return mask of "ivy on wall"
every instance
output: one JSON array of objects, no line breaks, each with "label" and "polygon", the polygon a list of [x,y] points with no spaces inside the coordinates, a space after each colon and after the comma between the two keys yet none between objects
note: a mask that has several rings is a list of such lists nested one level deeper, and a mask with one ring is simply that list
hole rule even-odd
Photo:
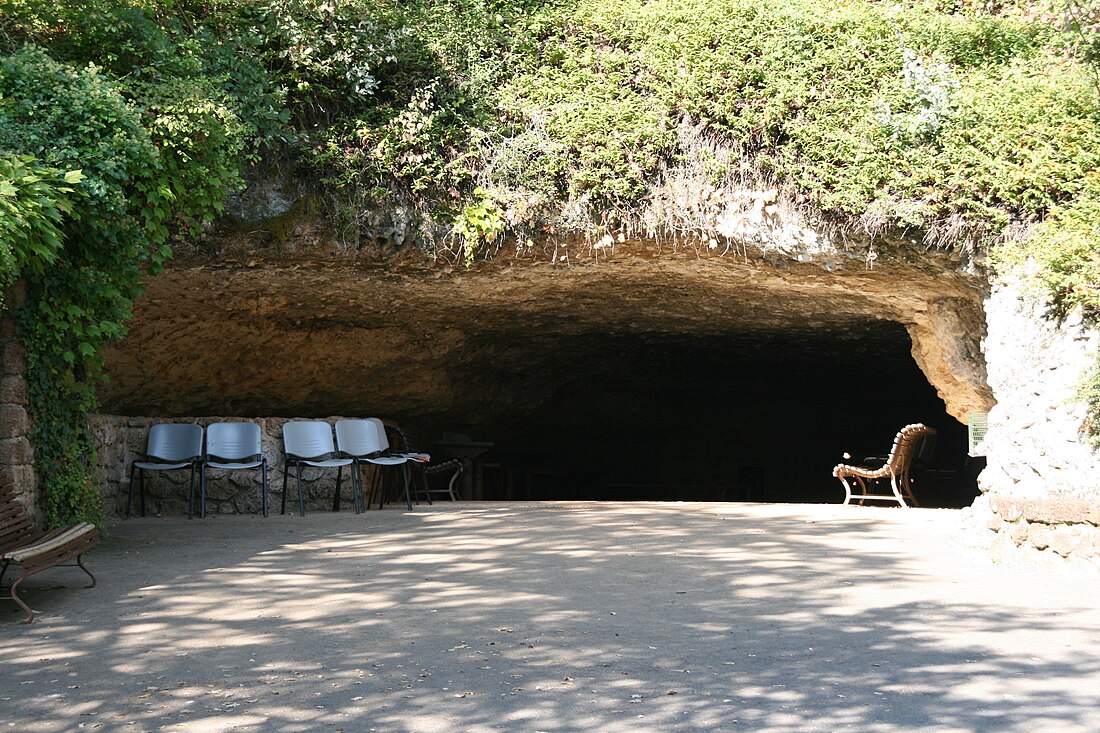
[{"label": "ivy on wall", "polygon": [[0,204],[17,215],[2,225],[5,279],[22,276],[26,283],[27,301],[14,315],[27,355],[28,409],[32,423],[30,435],[49,525],[102,519],[101,498],[90,474],[96,455],[86,419],[96,408],[96,385],[101,377],[105,347],[123,337],[144,273],[156,271],[169,253],[169,226],[184,233],[219,207],[227,191],[239,181],[237,156],[241,149],[239,128],[231,111],[221,115],[213,105],[186,105],[177,100],[138,110],[116,85],[92,68],[80,69],[54,60],[40,50],[29,47],[0,59]]},{"label": "ivy on wall", "polygon": [[79,188],[63,210],[39,219],[36,231],[51,243],[50,252],[38,252],[42,266],[21,268],[27,287],[27,302],[14,316],[27,353],[28,410],[32,421],[30,439],[35,448],[36,468],[43,484],[46,518],[51,525],[102,518],[101,500],[89,476],[95,452],[86,424],[86,415],[95,408],[95,386],[105,346],[125,333],[124,324],[140,283],[142,261],[162,254],[148,249],[150,220],[142,221],[126,194],[131,188],[156,179],[158,151],[121,95],[92,70],[76,70],[54,61],[41,52],[29,48],[0,60],[0,136],[5,148],[19,150],[55,170],[80,171]]}]

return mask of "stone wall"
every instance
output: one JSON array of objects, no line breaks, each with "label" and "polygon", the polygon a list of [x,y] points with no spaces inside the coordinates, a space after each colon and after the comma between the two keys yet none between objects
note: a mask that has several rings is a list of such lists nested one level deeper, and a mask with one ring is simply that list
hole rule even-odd
[{"label": "stone wall", "polygon": [[1059,326],[1045,318],[1040,299],[1029,296],[1017,281],[995,286],[986,304],[987,334],[984,344],[989,383],[998,404],[989,412],[989,427],[983,448],[989,464],[978,480],[983,493],[970,510],[974,539],[990,548],[997,558],[1010,561],[1066,558],[1100,568],[1100,456],[1081,433],[1086,406],[1074,398],[1084,372],[1095,364],[1099,336],[1074,316]]},{"label": "stone wall", "polygon": [[6,294],[6,308],[0,319],[0,475],[15,486],[15,492],[32,516],[37,516],[37,482],[33,466],[34,454],[26,435],[30,423],[27,411],[27,392],[25,378],[25,351],[17,335],[14,323],[8,314],[22,303],[23,296],[22,283],[16,283]]},{"label": "stone wall", "polygon": [[[129,492],[129,475],[132,462],[144,456],[149,427],[155,423],[179,422],[201,424],[204,428],[213,422],[252,421],[261,426],[262,450],[268,465],[270,511],[277,513],[281,502],[284,459],[282,447],[282,427],[289,418],[264,418],[212,417],[178,419],[95,415],[89,421],[97,447],[96,478],[103,492],[105,510],[108,515],[125,516]],[[262,472],[258,469],[230,471],[212,469],[207,472],[206,504],[207,514],[262,513]],[[191,471],[183,469],[170,471],[147,471],[145,477],[147,515],[179,515],[187,513]],[[336,471],[331,469],[304,468],[302,476],[306,510],[331,510],[336,484]],[[345,510],[353,508],[350,473],[346,468],[343,472],[341,507]],[[297,510],[297,492],[293,469],[288,480],[288,512]],[[133,515],[140,516],[140,486],[135,476]],[[364,471],[365,485],[369,487],[371,478],[370,468]],[[197,515],[199,489],[196,475],[195,498]],[[330,424],[339,418],[327,418]]]}]

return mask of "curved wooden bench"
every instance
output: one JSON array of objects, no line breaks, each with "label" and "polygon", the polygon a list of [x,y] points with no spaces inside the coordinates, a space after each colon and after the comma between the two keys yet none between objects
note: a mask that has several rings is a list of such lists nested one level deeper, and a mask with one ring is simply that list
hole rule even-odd
[{"label": "curved wooden bench", "polygon": [[43,570],[62,565],[75,558],[75,565],[80,567],[92,580],[88,588],[96,586],[96,579],[84,565],[82,554],[99,543],[99,533],[94,524],[83,523],[46,532],[36,528],[23,506],[16,498],[10,479],[0,480],[0,582],[11,565],[19,565],[23,573],[10,586],[11,599],[26,613],[28,624],[34,620],[35,612],[18,597],[18,587],[27,578]]},{"label": "curved wooden bench", "polygon": [[[897,502],[901,507],[919,506],[911,490],[910,468],[914,458],[919,454],[925,440],[936,434],[936,430],[919,423],[904,426],[896,436],[888,458],[882,468],[874,468],[841,464],[833,468],[833,475],[841,481],[845,490],[844,504],[850,504],[854,499],[862,505],[867,501]],[[868,481],[879,481],[889,478],[892,494],[868,492]],[[854,493],[849,479],[853,480],[859,492]]]}]

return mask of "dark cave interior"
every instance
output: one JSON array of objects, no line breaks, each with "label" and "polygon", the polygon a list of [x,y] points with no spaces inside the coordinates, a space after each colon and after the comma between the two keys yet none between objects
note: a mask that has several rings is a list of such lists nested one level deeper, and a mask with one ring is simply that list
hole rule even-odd
[{"label": "dark cave interior", "polygon": [[576,332],[564,334],[513,331],[479,334],[461,369],[473,401],[432,414],[401,417],[424,439],[455,431],[494,445],[475,462],[483,499],[840,502],[844,491],[831,473],[833,465],[888,453],[894,434],[907,423],[922,422],[939,431],[934,449],[926,464],[914,468],[914,492],[923,507],[967,507],[977,494],[975,477],[980,467],[967,457],[967,428],[952,417],[911,356],[911,341],[904,327],[891,321],[862,321],[831,328],[742,329],[707,333]]}]

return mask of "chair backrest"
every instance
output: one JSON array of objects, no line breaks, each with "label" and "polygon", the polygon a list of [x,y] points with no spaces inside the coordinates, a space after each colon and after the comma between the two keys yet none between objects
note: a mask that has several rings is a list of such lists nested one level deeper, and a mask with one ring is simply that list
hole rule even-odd
[{"label": "chair backrest", "polygon": [[937,441],[937,432],[933,429],[929,428],[929,432],[922,435],[919,442],[919,446],[914,459],[918,463],[927,466],[930,462],[934,453]]},{"label": "chair backrest", "polygon": [[408,433],[398,425],[393,425],[390,429],[393,433],[395,439],[392,446],[395,450],[403,452],[415,452],[412,446],[412,442],[409,437]]},{"label": "chair backrest", "polygon": [[372,423],[375,427],[378,438],[379,444],[381,446],[380,450],[385,451],[389,450],[391,447],[385,425],[381,419],[374,417],[366,418],[366,421]]},{"label": "chair backrest", "polygon": [[146,454],[149,459],[173,463],[197,459],[202,455],[203,428],[197,424],[159,423],[151,426],[148,434]]},{"label": "chair backrest", "polygon": [[308,459],[315,459],[335,452],[332,427],[325,421],[295,421],[286,423],[283,427],[284,448],[286,455]]},{"label": "chair backrest", "polygon": [[906,471],[909,465],[919,452],[926,439],[936,435],[936,430],[920,423],[907,425],[897,434],[887,463],[897,474]]},{"label": "chair backrest", "polygon": [[240,460],[262,454],[261,431],[258,424],[250,422],[211,423],[207,428],[207,443],[206,456],[229,460]]},{"label": "chair backrest", "polygon": [[388,448],[379,439],[377,426],[374,420],[368,419],[348,419],[337,421],[335,425],[336,443],[338,450],[349,456],[360,458],[378,453]]}]

